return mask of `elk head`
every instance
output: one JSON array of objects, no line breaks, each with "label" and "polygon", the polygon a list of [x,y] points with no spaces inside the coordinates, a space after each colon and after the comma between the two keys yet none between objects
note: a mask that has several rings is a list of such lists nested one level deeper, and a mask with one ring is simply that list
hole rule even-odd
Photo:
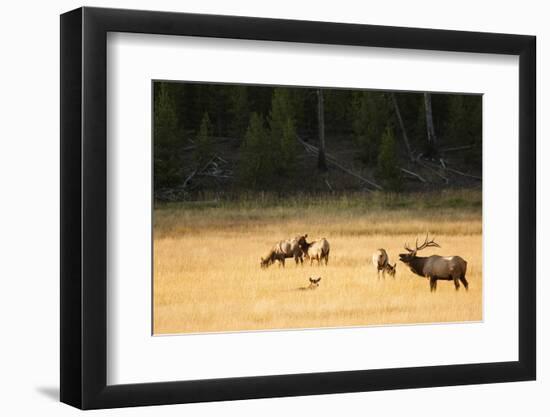
[{"label": "elk head", "polygon": [[308,236],[308,234],[304,234],[304,235],[298,237],[298,245],[302,252],[307,255],[307,251],[310,245],[310,243],[308,243],[306,239]]},{"label": "elk head", "polygon": [[416,258],[417,252],[428,247],[440,247],[440,245],[435,242],[434,239],[430,240],[428,238],[428,234],[427,234],[424,242],[419,247],[418,242],[418,237],[416,240],[415,249],[411,249],[406,242],[404,247],[408,253],[399,254],[400,261],[404,262],[405,264],[409,264],[412,260]]},{"label": "elk head", "polygon": [[309,282],[310,282],[309,286],[305,287],[301,287],[298,289],[303,290],[314,290],[318,288],[319,286],[319,282],[321,281],[321,277],[316,278],[310,277],[309,278]]},{"label": "elk head", "polygon": [[318,285],[319,281],[320,283],[321,277],[317,277],[319,278],[315,279],[311,277],[310,276],[309,280],[311,284],[315,284]]},{"label": "elk head", "polygon": [[395,277],[396,271],[396,263],[395,263],[392,265],[388,263],[386,266],[386,271],[391,277]]},{"label": "elk head", "polygon": [[310,283],[309,287],[307,288],[311,289],[315,289],[319,287],[319,283],[321,279],[321,277],[315,278],[310,277],[309,279]]},{"label": "elk head", "polygon": [[270,264],[271,262],[269,257],[266,258],[262,257],[261,256],[261,260],[260,264],[261,268],[267,268]]}]

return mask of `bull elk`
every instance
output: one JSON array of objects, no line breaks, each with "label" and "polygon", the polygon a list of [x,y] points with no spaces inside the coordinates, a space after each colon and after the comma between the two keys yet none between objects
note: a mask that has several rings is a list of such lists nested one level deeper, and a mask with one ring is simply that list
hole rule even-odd
[{"label": "bull elk", "polygon": [[408,253],[400,254],[400,260],[408,266],[412,272],[418,275],[429,279],[430,287],[430,291],[433,292],[437,290],[437,280],[454,280],[455,289],[458,290],[460,286],[459,281],[463,284],[464,288],[468,291],[468,282],[465,277],[467,268],[467,262],[459,256],[452,256],[444,257],[437,255],[432,255],[428,257],[421,257],[417,256],[417,252],[428,247],[441,247],[433,240],[428,240],[427,234],[424,242],[418,247],[418,239],[416,239],[415,249],[410,249],[407,243],[404,247]]},{"label": "bull elk", "polygon": [[380,280],[380,271],[382,271],[383,278],[385,278],[385,274],[387,271],[389,275],[395,278],[396,268],[396,262],[393,266],[389,262],[389,257],[385,249],[381,248],[374,252],[372,256],[372,260],[373,264],[377,270],[378,278]]}]

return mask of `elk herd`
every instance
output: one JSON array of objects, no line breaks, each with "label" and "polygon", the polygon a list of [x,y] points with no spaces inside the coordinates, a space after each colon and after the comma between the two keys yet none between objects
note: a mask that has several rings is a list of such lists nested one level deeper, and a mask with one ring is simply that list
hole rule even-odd
[{"label": "elk herd", "polygon": [[307,242],[307,234],[287,240],[284,240],[277,243],[272,247],[265,257],[262,257],[260,264],[262,268],[266,268],[277,261],[280,266],[285,266],[285,259],[290,258],[294,258],[296,265],[303,264],[304,258],[309,259],[311,266],[316,259],[318,266],[324,261],[325,265],[328,265],[328,261],[330,249],[330,245],[326,238],[322,238],[316,241]]},{"label": "elk herd", "polygon": [[[466,278],[467,262],[459,256],[445,256],[433,255],[426,257],[417,256],[418,252],[426,248],[433,247],[440,248],[440,245],[426,235],[424,242],[419,245],[416,238],[415,248],[411,249],[406,242],[405,247],[406,253],[399,254],[399,260],[405,264],[413,273],[421,277],[428,279],[431,293],[437,290],[437,281],[441,280],[448,281],[453,281],[456,290],[460,289],[460,283],[468,291],[468,282]],[[303,265],[304,259],[309,260],[311,266],[315,260],[318,265],[328,265],[330,250],[330,244],[326,238],[308,242],[306,234],[276,243],[265,256],[261,258],[260,266],[266,268],[277,262],[281,268],[285,266],[285,259],[291,258],[295,260],[296,265]],[[377,272],[379,281],[381,272],[384,279],[386,273],[395,279],[397,263],[391,264],[389,256],[385,249],[379,248],[372,255],[372,262]],[[309,278],[310,285],[300,289],[315,289],[319,287],[320,277],[316,278]]]}]

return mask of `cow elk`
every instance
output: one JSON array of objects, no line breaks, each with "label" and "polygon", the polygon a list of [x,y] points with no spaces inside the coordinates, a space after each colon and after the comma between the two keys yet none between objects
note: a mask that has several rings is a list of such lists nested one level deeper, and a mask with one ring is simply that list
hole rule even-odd
[{"label": "cow elk", "polygon": [[306,235],[297,237],[279,242],[273,246],[265,257],[261,257],[260,267],[266,268],[278,260],[280,266],[285,266],[285,259],[290,258],[294,258],[296,265],[303,265],[303,253],[300,244],[306,241],[307,233]]},{"label": "cow elk", "polygon": [[322,265],[321,264],[324,259],[325,265],[329,265],[328,264],[330,249],[330,244],[326,238],[321,238],[320,240],[311,242],[307,242],[305,238],[307,235],[300,242],[300,247],[304,254],[305,258],[310,259],[310,265],[312,265],[314,260],[316,260],[318,265]]},{"label": "cow elk", "polygon": [[271,265],[277,261],[279,262],[279,266],[283,266],[284,268],[285,262],[285,256],[277,250],[277,245],[275,245],[267,254],[266,256],[262,257],[261,256],[261,260],[260,264],[261,268],[266,268]]},{"label": "cow elk", "polygon": [[372,260],[373,264],[377,270],[378,279],[380,279],[380,271],[381,272],[384,279],[386,271],[391,277],[395,278],[396,270],[396,262],[392,266],[389,262],[389,257],[385,249],[381,248],[374,252],[372,256]]},{"label": "cow elk", "polygon": [[418,239],[416,240],[415,249],[409,248],[408,243],[404,246],[408,253],[400,254],[400,260],[408,266],[412,272],[418,275],[429,279],[430,287],[430,291],[433,292],[437,290],[437,281],[440,280],[454,281],[455,288],[458,292],[460,286],[459,282],[461,282],[466,290],[468,290],[468,282],[466,278],[467,262],[459,256],[451,256],[445,257],[437,255],[432,255],[428,257],[421,257],[417,256],[417,252],[428,247],[441,247],[433,240],[428,240],[427,234],[424,242],[418,247]]}]

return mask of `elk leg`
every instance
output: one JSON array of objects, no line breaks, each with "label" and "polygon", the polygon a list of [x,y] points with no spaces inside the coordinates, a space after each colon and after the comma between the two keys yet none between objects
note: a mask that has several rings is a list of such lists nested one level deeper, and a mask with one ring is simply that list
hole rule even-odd
[{"label": "elk leg", "polygon": [[435,292],[437,288],[437,279],[433,277],[430,277],[430,290],[431,292]]},{"label": "elk leg", "polygon": [[466,291],[468,291],[468,282],[465,277],[466,276],[462,276],[459,278],[465,288]]},{"label": "elk leg", "polygon": [[459,278],[453,277],[454,284],[455,286],[455,290],[458,291],[460,287],[459,280]]}]

